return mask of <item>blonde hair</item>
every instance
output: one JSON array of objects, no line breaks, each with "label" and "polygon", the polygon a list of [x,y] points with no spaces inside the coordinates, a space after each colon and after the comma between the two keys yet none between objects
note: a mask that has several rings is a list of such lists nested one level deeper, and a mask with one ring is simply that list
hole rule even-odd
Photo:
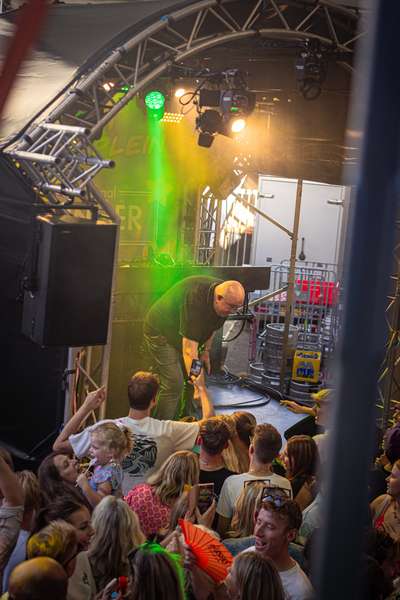
[{"label": "blonde hair", "polygon": [[325,405],[331,405],[334,397],[334,390],[332,389],[323,389],[316,393],[312,394],[311,393],[311,398],[317,402],[321,403]]},{"label": "blonde hair", "polygon": [[38,505],[40,497],[40,486],[39,482],[37,478],[32,471],[28,470],[25,470],[14,473],[17,479],[23,489],[25,494],[24,509],[24,515],[31,513]]},{"label": "blonde hair", "polygon": [[281,580],[278,572],[272,560],[268,557],[255,552],[245,552],[238,555],[234,560],[234,568],[235,577],[241,600],[284,600],[285,598]]},{"label": "blonde hair", "polygon": [[168,524],[166,527],[159,530],[158,535],[161,539],[165,538],[169,535],[176,529],[179,524],[179,518],[184,519],[186,515],[188,509],[187,500],[188,492],[183,492],[178,498],[174,504],[170,513],[168,520]]},{"label": "blonde hair", "polygon": [[128,576],[129,568],[127,557],[129,552],[146,541],[146,537],[140,529],[137,515],[130,508],[125,501],[110,495],[102,499],[95,509],[92,516],[92,523],[95,533],[92,539],[88,555],[93,571],[98,591],[103,588],[105,584],[115,577]]},{"label": "blonde hair", "polygon": [[151,476],[147,479],[146,483],[152,487],[153,496],[158,497],[162,504],[172,507],[175,502],[184,490],[185,485],[193,486],[199,482],[200,469],[197,456],[193,453],[189,451],[180,451],[171,455],[163,464],[157,473]]},{"label": "blonde hair", "polygon": [[102,423],[91,429],[91,435],[96,437],[102,444],[105,448],[107,452],[114,451],[114,458],[120,459],[129,454],[133,447],[134,443],[131,437],[131,430],[122,423],[118,425],[113,422],[105,422],[107,423]]},{"label": "blonde hair", "polygon": [[52,522],[29,539],[27,546],[27,559],[43,556],[51,557],[63,566],[72,556],[77,546],[77,538],[75,529],[71,524],[59,519]]},{"label": "blonde hair", "polygon": [[254,531],[254,515],[257,496],[258,497],[265,485],[264,481],[253,480],[248,483],[240,493],[235,504],[235,514],[231,523],[231,530],[228,534],[227,538],[240,538],[250,536],[252,536]]},{"label": "blonde hair", "polygon": [[220,414],[215,417],[223,420],[228,426],[230,434],[228,447],[222,451],[222,462],[224,467],[236,473],[244,473],[248,471],[250,464],[250,459],[248,453],[240,448],[237,442],[235,434],[236,428],[236,424],[233,418],[224,414]]}]

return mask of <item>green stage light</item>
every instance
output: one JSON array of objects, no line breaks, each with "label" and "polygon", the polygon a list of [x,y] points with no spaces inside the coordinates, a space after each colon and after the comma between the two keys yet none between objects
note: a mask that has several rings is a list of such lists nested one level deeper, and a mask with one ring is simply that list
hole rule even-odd
[{"label": "green stage light", "polygon": [[165,102],[165,98],[161,92],[155,91],[151,91],[153,92],[148,93],[145,98],[145,103],[148,109],[153,110],[159,110],[164,106]]}]

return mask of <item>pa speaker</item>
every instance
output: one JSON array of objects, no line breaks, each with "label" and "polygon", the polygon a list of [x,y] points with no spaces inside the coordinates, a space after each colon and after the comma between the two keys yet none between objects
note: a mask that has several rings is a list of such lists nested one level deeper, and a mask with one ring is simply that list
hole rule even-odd
[{"label": "pa speaker", "polygon": [[106,344],[107,337],[117,225],[100,221],[94,221],[64,215],[62,216],[37,216],[37,256],[36,281],[33,291],[25,291],[22,324],[22,333],[43,347],[86,346]]}]

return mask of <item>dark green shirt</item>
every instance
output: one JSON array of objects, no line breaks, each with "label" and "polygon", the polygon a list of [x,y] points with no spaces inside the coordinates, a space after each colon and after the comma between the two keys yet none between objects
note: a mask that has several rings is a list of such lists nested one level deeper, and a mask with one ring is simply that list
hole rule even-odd
[{"label": "dark green shirt", "polygon": [[146,316],[144,329],[146,334],[150,336],[165,335],[167,342],[182,354],[182,338],[197,342],[200,346],[206,342],[216,330],[222,327],[226,319],[217,315],[213,309],[214,288],[223,281],[212,277],[202,276],[192,276],[177,283],[167,292],[151,307]]}]

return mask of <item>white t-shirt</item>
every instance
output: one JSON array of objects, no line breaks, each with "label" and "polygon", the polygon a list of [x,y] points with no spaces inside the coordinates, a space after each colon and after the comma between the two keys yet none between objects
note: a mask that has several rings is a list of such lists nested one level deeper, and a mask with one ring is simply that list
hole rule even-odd
[{"label": "white t-shirt", "polygon": [[325,462],[329,457],[330,447],[330,430],[326,430],[323,434],[319,434],[313,437],[313,439],[317,446],[318,451],[321,464]]},{"label": "white t-shirt", "polygon": [[97,594],[96,586],[91,567],[90,562],[85,551],[78,554],[75,569],[73,575],[68,580],[67,600],[90,600]]},{"label": "white t-shirt", "polygon": [[218,504],[217,513],[222,516],[228,518],[232,518],[235,514],[235,504],[239,495],[244,488],[244,482],[251,480],[259,480],[265,482],[265,485],[271,485],[280,487],[288,491],[291,499],[292,497],[292,490],[290,482],[287,479],[276,474],[269,475],[264,478],[254,476],[244,472],[243,474],[233,475],[227,478],[224,483],[221,492]]},{"label": "white t-shirt", "polygon": [[[314,590],[310,581],[297,562],[296,562],[294,567],[286,571],[279,572],[286,600],[311,600],[314,596]],[[252,546],[243,552],[256,551],[255,546]]]},{"label": "white t-shirt", "polygon": [[[145,483],[148,477],[157,472],[161,466],[170,455],[181,450],[192,450],[199,433],[199,424],[171,421],[162,421],[149,417],[139,420],[134,420],[128,417],[114,420],[116,423],[120,422],[131,429],[133,439],[135,443],[131,453],[120,462],[124,472],[124,477],[122,486],[124,497],[136,484]],[[75,453],[78,458],[88,455],[90,447],[90,431],[97,426],[94,425],[77,434],[69,436],[69,440]]]}]

